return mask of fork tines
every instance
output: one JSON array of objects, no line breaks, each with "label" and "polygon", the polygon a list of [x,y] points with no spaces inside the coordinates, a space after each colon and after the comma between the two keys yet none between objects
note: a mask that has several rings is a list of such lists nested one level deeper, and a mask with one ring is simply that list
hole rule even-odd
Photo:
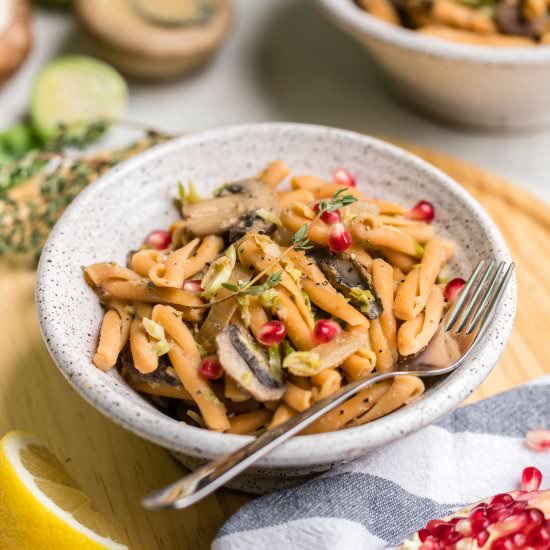
[{"label": "fork tines", "polygon": [[481,260],[472,273],[459,296],[448,312],[445,319],[445,331],[452,331],[457,334],[469,335],[476,331],[480,332],[485,329],[505,291],[507,285],[514,271],[514,262],[501,262]]}]

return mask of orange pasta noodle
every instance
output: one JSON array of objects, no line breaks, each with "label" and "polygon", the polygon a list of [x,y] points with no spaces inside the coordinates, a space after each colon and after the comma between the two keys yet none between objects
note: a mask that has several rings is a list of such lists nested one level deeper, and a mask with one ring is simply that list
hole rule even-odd
[{"label": "orange pasta noodle", "polygon": [[391,383],[391,387],[377,400],[373,407],[364,414],[351,422],[349,426],[356,426],[369,422],[386,415],[402,406],[411,402],[418,398],[424,391],[424,385],[421,379],[415,376],[404,375],[395,378]]},{"label": "orange pasta noodle", "polygon": [[268,425],[272,417],[272,412],[266,409],[260,409],[260,410],[248,412],[230,418],[230,427],[227,433],[240,434],[249,434],[255,432],[260,428]]},{"label": "orange pasta noodle", "polygon": [[254,296],[249,296],[249,305],[248,305],[250,321],[250,328],[254,336],[258,339],[262,327],[269,319],[258,298]]},{"label": "orange pasta noodle", "polygon": [[328,183],[322,187],[320,187],[314,191],[315,197],[317,199],[331,199],[334,195],[334,194],[342,189],[345,189],[345,194],[350,195],[360,200],[365,200],[363,193],[356,187],[348,187],[342,184],[336,183]]},{"label": "orange pasta noodle", "polygon": [[294,203],[310,203],[314,201],[315,197],[312,192],[306,189],[296,189],[298,190],[286,191],[282,191],[277,193],[278,202],[281,207]]},{"label": "orange pasta noodle", "polygon": [[363,414],[371,408],[387,391],[391,385],[391,381],[383,381],[359,392],[353,397],[331,411],[328,412],[305,429],[302,433],[307,434],[321,433],[338,430],[357,417]]},{"label": "orange pasta noodle", "polygon": [[419,257],[422,251],[420,246],[414,238],[399,229],[389,226],[372,228],[359,221],[352,221],[350,230],[354,238],[362,243],[378,249],[382,247],[404,253],[414,257]]},{"label": "orange pasta noodle", "polygon": [[382,372],[391,370],[397,359],[396,326],[396,322],[393,311],[394,296],[393,285],[393,267],[382,259],[375,259],[372,264],[372,278],[375,289],[382,303],[383,310],[379,317],[371,322],[370,327],[370,337],[374,352],[376,353],[377,358],[376,362],[377,370]]},{"label": "orange pasta noodle", "polygon": [[425,310],[412,320],[407,321],[400,326],[397,336],[397,342],[399,353],[404,356],[414,354],[426,347],[438,328],[442,316],[444,305],[444,299],[442,291],[438,286],[434,286],[431,291]]},{"label": "orange pasta noodle", "polygon": [[173,343],[168,353],[171,362],[181,382],[196,403],[200,410],[202,417],[209,429],[222,432],[229,430],[230,425],[224,404],[217,398],[210,385],[199,373],[199,363],[191,358],[178,344]]},{"label": "orange pasta noodle", "polygon": [[98,287],[102,285],[106,281],[112,279],[124,281],[135,281],[140,280],[140,276],[135,273],[131,270],[113,262],[103,262],[90,265],[84,269],[85,276],[88,282],[91,286]]},{"label": "orange pasta noodle", "polygon": [[344,253],[368,269],[372,262],[372,258],[368,252],[357,245],[353,245]]},{"label": "orange pasta noodle", "polygon": [[314,176],[306,175],[296,176],[291,179],[291,187],[294,189],[305,189],[314,192],[320,188],[328,184],[326,181]]},{"label": "orange pasta noodle", "polygon": [[418,263],[418,259],[402,252],[399,252],[386,247],[379,247],[378,249],[395,268],[397,268],[405,273],[409,273],[412,268]]},{"label": "orange pasta noodle", "polygon": [[386,214],[401,215],[406,214],[407,210],[403,205],[393,202],[385,200],[375,199],[369,199],[368,202],[372,204],[378,208],[380,214]]},{"label": "orange pasta noodle", "polygon": [[145,304],[136,304],[136,316],[132,322],[130,332],[130,348],[134,366],[138,371],[144,374],[154,372],[158,367],[158,356],[154,348],[153,344],[149,339],[143,324],[143,317],[150,317],[151,307]]},{"label": "orange pasta noodle", "polygon": [[165,263],[155,264],[149,271],[149,277],[156,287],[162,287],[181,288],[184,281],[184,266],[187,259],[193,252],[200,243],[200,239],[195,238],[184,246],[170,253]]},{"label": "orange pasta noodle", "polygon": [[204,237],[198,248],[183,264],[183,280],[189,279],[201,271],[220,254],[224,246],[224,241],[219,235],[209,235]]},{"label": "orange pasta noodle", "polygon": [[407,275],[405,281],[398,290],[396,296],[394,309],[396,317],[403,320],[412,320],[424,309],[431,290],[435,282],[443,264],[443,245],[442,240],[438,237],[434,237],[426,246],[419,267],[410,271]]},{"label": "orange pasta noodle", "polygon": [[297,411],[302,411],[310,407],[313,401],[312,391],[308,390],[305,390],[289,382],[287,385],[287,389],[283,399],[288,405]]},{"label": "orange pasta noodle", "polygon": [[316,391],[314,395],[314,400],[317,401],[322,399],[330,395],[340,388],[342,381],[342,375],[335,369],[330,368],[324,370],[310,378],[315,387]]},{"label": "orange pasta noodle", "polygon": [[122,325],[121,319],[117,311],[113,309],[108,309],[104,315],[100,331],[100,335],[96,353],[94,355],[92,360],[95,366],[104,371],[111,369],[116,363],[120,350],[121,333]]},{"label": "orange pasta noodle", "polygon": [[265,183],[271,187],[277,187],[288,175],[290,171],[287,165],[283,161],[277,160],[268,165],[259,175],[258,178]]},{"label": "orange pasta noodle", "polygon": [[427,223],[408,220],[402,217],[380,216],[379,221],[384,225],[395,227],[408,234],[421,244],[424,244],[434,237],[435,232],[433,226]]},{"label": "orange pasta noodle", "polygon": [[271,429],[281,424],[290,418],[296,415],[298,411],[296,411],[290,407],[285,403],[281,403],[277,408],[274,413],[270,423],[267,429]]},{"label": "orange pasta noodle", "polygon": [[312,221],[316,214],[308,207],[299,203],[294,203],[285,207],[281,210],[280,217],[282,224],[289,230],[294,233],[298,231],[304,224],[308,224],[307,233],[307,237],[312,241],[323,246],[327,246],[330,226],[325,223],[321,220]]},{"label": "orange pasta noodle", "polygon": [[312,332],[301,316],[299,311],[286,289],[282,288],[278,288],[278,295],[280,304],[276,309],[276,314],[281,321],[285,324],[288,336],[292,343],[300,350],[307,350],[312,348],[315,344],[313,340]]},{"label": "orange pasta noodle", "polygon": [[152,315],[152,320],[163,327],[167,335],[177,343],[191,358],[194,362],[200,362],[201,359],[199,350],[193,336],[181,318],[178,312],[169,306],[158,304],[153,308]]},{"label": "orange pasta noodle", "polygon": [[160,264],[166,261],[166,255],[159,251],[152,249],[143,249],[136,252],[131,256],[130,263],[131,268],[141,277],[148,277],[150,269],[156,264]]}]

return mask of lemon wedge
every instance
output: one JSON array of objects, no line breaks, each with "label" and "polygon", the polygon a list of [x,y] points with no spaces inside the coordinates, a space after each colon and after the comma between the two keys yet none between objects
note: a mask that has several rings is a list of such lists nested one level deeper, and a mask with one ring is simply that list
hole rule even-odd
[{"label": "lemon wedge", "polygon": [[65,470],[60,462],[39,439],[29,434],[11,431],[0,442],[0,538],[2,550],[69,550],[128,549],[109,523],[93,509],[89,499]]}]

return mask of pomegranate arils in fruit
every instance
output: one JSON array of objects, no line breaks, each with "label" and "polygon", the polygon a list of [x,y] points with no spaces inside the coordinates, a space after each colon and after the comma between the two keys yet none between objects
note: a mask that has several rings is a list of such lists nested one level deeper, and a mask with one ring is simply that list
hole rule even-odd
[{"label": "pomegranate arils in fruit", "polygon": [[446,523],[441,525],[440,525],[433,530],[432,532],[435,537],[440,540],[442,540],[446,539],[448,535],[454,531],[454,527],[452,524]]},{"label": "pomegranate arils in fruit", "polygon": [[171,236],[169,232],[164,230],[154,230],[147,236],[145,240],[145,244],[150,247],[157,250],[164,250],[170,245],[171,241]]},{"label": "pomegranate arils in fruit", "polygon": [[183,282],[183,290],[194,293],[198,293],[202,292],[203,288],[202,287],[201,280],[188,280]]},{"label": "pomegranate arils in fruit", "polygon": [[515,545],[510,537],[501,537],[492,542],[491,546],[491,550],[515,550]]},{"label": "pomegranate arils in fruit", "polygon": [[429,202],[424,200],[420,200],[408,213],[407,218],[417,221],[421,221],[429,223],[434,219],[435,215],[435,209],[433,205]]},{"label": "pomegranate arils in fruit", "polygon": [[420,547],[420,550],[443,550],[444,546],[443,542],[434,537],[435,536],[429,535],[431,536],[427,537]]},{"label": "pomegranate arils in fruit", "polygon": [[352,244],[352,236],[343,223],[339,222],[332,225],[329,232],[328,241],[328,245],[331,251],[336,252],[342,252],[348,249]]},{"label": "pomegranate arils in fruit", "polygon": [[452,303],[456,300],[458,296],[461,292],[465,285],[465,280],[461,278],[455,278],[450,281],[446,284],[444,291],[444,296],[447,302]]},{"label": "pomegranate arils in fruit", "polygon": [[447,523],[446,521],[438,519],[432,519],[434,520],[430,520],[426,526],[426,529],[431,533],[433,534],[436,529],[440,526],[442,525],[446,525]]},{"label": "pomegranate arils in fruit", "polygon": [[526,491],[537,491],[540,487],[542,480],[542,473],[535,467],[530,466],[524,469],[522,474],[521,483],[521,490]]},{"label": "pomegranate arils in fruit", "polygon": [[335,170],[333,174],[333,179],[334,183],[340,184],[344,185],[348,187],[356,187],[356,181],[354,177],[351,172],[344,168],[340,168]]},{"label": "pomegranate arils in fruit", "polygon": [[268,346],[279,344],[283,341],[286,335],[286,326],[280,321],[274,320],[266,323],[260,328],[259,332],[258,339],[263,345]]},{"label": "pomegranate arils in fruit", "polygon": [[[340,210],[336,210],[331,212],[325,211],[321,213],[320,218],[322,221],[329,225],[333,225],[335,223],[341,222],[342,218]],[[314,213],[319,211],[319,204],[317,201],[313,206]]]},{"label": "pomegranate arils in fruit", "polygon": [[527,546],[537,549],[546,549],[550,547],[550,529],[546,526],[539,526],[534,529],[527,534],[526,540]]},{"label": "pomegranate arils in fruit", "polygon": [[544,515],[540,509],[534,508],[529,508],[525,511],[529,519],[528,520],[527,529],[530,529],[536,527],[545,523],[545,519]]},{"label": "pomegranate arils in fruit", "polygon": [[515,533],[517,534],[511,536],[512,541],[515,545],[516,548],[525,548],[526,538],[525,534],[521,533]]},{"label": "pomegranate arils in fruit", "polygon": [[501,520],[498,524],[494,526],[495,531],[498,535],[503,536],[509,535],[523,530],[528,522],[528,518],[526,512],[520,512],[522,513],[512,515]]},{"label": "pomegranate arils in fruit", "polygon": [[431,535],[431,533],[428,529],[424,528],[418,531],[418,536],[421,542],[424,542],[427,538],[427,537]]},{"label": "pomegranate arils in fruit", "polygon": [[483,547],[487,541],[489,537],[489,532],[486,530],[482,530],[475,534],[474,537],[479,547]]},{"label": "pomegranate arils in fruit", "polygon": [[316,322],[314,328],[313,333],[315,341],[319,343],[325,343],[329,342],[339,335],[341,331],[340,325],[336,322],[332,320],[328,319],[321,319]]},{"label": "pomegranate arils in fruit", "polygon": [[483,516],[484,517],[478,517],[474,519],[471,520],[471,528],[474,533],[476,533],[486,528],[490,525],[490,521],[487,517]]},{"label": "pomegranate arils in fruit", "polygon": [[544,429],[537,429],[529,431],[526,435],[525,444],[530,448],[537,451],[544,451],[550,449],[550,430]]},{"label": "pomegranate arils in fruit", "polygon": [[223,368],[218,360],[217,355],[210,355],[212,356],[205,357],[200,364],[199,371],[202,377],[209,380],[215,380],[220,378],[223,374]]},{"label": "pomegranate arils in fruit", "polygon": [[455,525],[455,529],[456,531],[464,536],[469,536],[472,532],[472,528],[471,523],[468,519],[464,518],[461,518]]},{"label": "pomegranate arils in fruit", "polygon": [[508,507],[503,504],[497,503],[498,504],[490,505],[487,509],[487,516],[491,524],[499,521],[504,519],[509,516],[512,515],[512,511]]},{"label": "pomegranate arils in fruit", "polygon": [[491,500],[491,504],[502,503],[500,504],[508,505],[512,504],[514,501],[514,499],[510,494],[504,493],[494,496]]}]

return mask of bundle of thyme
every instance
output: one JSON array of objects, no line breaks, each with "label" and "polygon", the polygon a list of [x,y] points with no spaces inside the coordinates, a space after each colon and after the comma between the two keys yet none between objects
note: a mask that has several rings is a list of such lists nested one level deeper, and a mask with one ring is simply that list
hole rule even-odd
[{"label": "bundle of thyme", "polygon": [[98,121],[87,126],[77,135],[72,131],[68,133],[60,132],[56,140],[43,149],[30,151],[12,163],[3,166],[0,170],[0,256],[20,257],[36,260],[49,232],[64,210],[81,190],[107,170],[122,161],[143,150],[168,139],[167,135],[149,131],[143,139],[127,147],[91,156],[71,155],[64,152],[65,147],[82,147],[91,142],[105,130],[103,121]]}]

